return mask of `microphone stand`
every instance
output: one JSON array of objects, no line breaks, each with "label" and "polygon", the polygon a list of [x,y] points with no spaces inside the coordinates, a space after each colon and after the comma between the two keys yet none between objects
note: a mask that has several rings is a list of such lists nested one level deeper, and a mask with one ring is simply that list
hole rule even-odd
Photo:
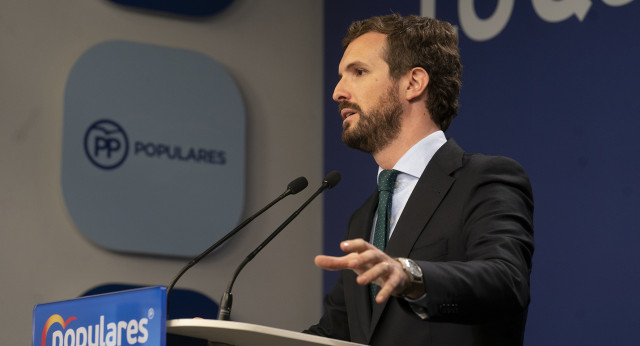
[{"label": "microphone stand", "polygon": [[182,275],[188,270],[234,235],[261,214],[278,202],[289,195],[298,193],[308,185],[307,179],[303,177],[299,177],[288,184],[287,190],[266,206],[261,209],[253,215],[245,220],[222,238],[199,255],[191,260],[187,265],[185,265],[172,281],[167,290],[167,310],[169,310],[169,298],[173,288]]},{"label": "microphone stand", "polygon": [[326,189],[334,186],[340,181],[340,174],[336,171],[332,171],[327,175],[319,189],[308,199],[288,218],[253,251],[246,257],[236,269],[231,280],[228,284],[227,288],[221,299],[218,316],[218,320],[229,320],[233,298],[231,291],[235,281],[240,272],[260,251],[284,229],[293,219],[297,217],[302,210],[321,193]]}]

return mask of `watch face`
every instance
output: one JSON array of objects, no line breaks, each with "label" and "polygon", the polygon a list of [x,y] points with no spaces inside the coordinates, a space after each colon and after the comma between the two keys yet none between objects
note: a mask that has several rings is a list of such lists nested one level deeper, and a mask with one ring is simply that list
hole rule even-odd
[{"label": "watch face", "polygon": [[421,282],[422,280],[422,272],[420,267],[411,260],[406,258],[400,258],[396,259],[401,263],[402,266],[404,271],[409,275],[412,282]]},{"label": "watch face", "polygon": [[418,282],[422,281],[422,272],[420,267],[412,261],[408,259],[403,259],[404,266],[411,276],[412,281],[414,281]]},{"label": "watch face", "polygon": [[408,267],[411,274],[415,277],[419,277],[421,276],[421,272],[417,266],[416,264],[410,263]]}]

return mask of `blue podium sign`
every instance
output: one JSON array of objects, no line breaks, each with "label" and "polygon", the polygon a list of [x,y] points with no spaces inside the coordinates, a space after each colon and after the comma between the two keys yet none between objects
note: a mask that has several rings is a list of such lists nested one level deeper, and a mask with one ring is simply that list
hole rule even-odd
[{"label": "blue podium sign", "polygon": [[152,287],[114,293],[85,297],[72,300],[35,305],[33,316],[32,346],[106,346],[135,345],[166,346],[166,287]]}]

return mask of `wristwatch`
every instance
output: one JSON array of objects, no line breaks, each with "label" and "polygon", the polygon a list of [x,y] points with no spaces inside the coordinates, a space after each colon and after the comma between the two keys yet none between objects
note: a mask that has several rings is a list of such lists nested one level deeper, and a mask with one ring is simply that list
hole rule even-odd
[{"label": "wristwatch", "polygon": [[405,273],[409,276],[410,280],[410,286],[403,292],[402,296],[407,296],[404,294],[412,292],[420,287],[423,283],[423,276],[421,268],[412,260],[407,258],[395,258],[401,265]]}]

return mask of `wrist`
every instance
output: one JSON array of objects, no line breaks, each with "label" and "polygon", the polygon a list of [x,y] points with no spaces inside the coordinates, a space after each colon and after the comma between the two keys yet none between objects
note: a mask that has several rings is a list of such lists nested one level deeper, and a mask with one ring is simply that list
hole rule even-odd
[{"label": "wrist", "polygon": [[421,268],[413,260],[406,258],[395,258],[401,265],[403,270],[407,277],[407,284],[404,289],[400,294],[400,296],[412,299],[416,299],[422,297],[426,291],[424,286],[424,282]]}]

